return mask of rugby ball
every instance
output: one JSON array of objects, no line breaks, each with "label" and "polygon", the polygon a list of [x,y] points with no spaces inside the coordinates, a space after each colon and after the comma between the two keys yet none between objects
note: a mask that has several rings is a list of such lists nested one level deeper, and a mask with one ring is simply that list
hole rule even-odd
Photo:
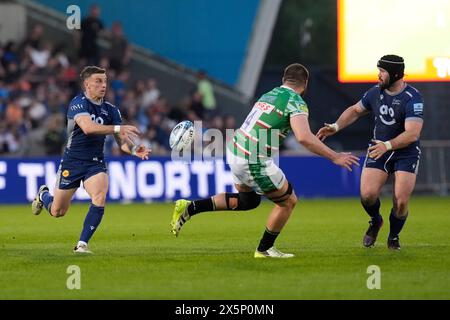
[{"label": "rugby ball", "polygon": [[192,143],[194,135],[194,124],[190,121],[186,120],[179,123],[173,128],[170,135],[169,142],[171,149],[176,150],[174,151],[179,151],[188,146]]}]

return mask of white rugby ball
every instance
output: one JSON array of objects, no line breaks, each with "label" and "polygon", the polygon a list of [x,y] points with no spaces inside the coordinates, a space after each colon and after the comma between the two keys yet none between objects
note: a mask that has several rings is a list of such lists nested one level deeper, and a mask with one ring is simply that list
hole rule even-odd
[{"label": "white rugby ball", "polygon": [[190,121],[186,120],[179,123],[172,129],[169,140],[170,147],[175,151],[179,151],[188,146],[192,143],[194,135],[194,124]]}]

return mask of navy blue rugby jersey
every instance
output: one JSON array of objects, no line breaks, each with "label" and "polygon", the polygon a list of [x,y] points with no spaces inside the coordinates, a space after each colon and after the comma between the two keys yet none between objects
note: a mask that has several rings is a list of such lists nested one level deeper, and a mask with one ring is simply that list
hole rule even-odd
[{"label": "navy blue rugby jersey", "polygon": [[[406,85],[402,91],[394,95],[390,95],[386,90],[381,90],[378,84],[367,91],[361,100],[361,106],[375,115],[375,125],[373,134],[373,138],[378,140],[385,141],[393,139],[405,131],[405,121],[418,121],[423,122],[423,100],[419,91],[410,85]],[[402,149],[398,150],[400,152],[419,151],[419,140]]]},{"label": "navy blue rugby jersey", "polygon": [[121,125],[121,115],[119,109],[115,106],[103,100],[99,105],[88,98],[83,92],[73,98],[69,105],[67,115],[68,122],[67,127],[67,134],[68,138],[64,154],[65,157],[83,160],[96,160],[103,159],[104,155],[104,149],[105,135],[95,135],[97,134],[86,135],[75,121],[77,117],[84,115],[90,116],[92,120],[98,124],[105,125]]}]

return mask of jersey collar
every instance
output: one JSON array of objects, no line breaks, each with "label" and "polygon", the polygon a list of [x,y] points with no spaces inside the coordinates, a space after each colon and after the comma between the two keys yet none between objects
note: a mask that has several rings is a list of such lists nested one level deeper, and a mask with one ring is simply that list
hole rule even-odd
[{"label": "jersey collar", "polygon": [[279,87],[284,88],[285,88],[292,91],[297,94],[297,92],[293,89],[290,87],[286,85],[282,85]]},{"label": "jersey collar", "polygon": [[83,94],[87,100],[91,102],[91,103],[95,105],[100,106],[103,104],[104,100],[103,98],[100,103],[98,103],[94,101],[87,97],[86,92],[83,92]]},{"label": "jersey collar", "polygon": [[405,82],[404,81],[404,86],[401,91],[397,92],[399,93],[392,94],[387,91],[387,89],[384,89],[383,92],[392,97],[396,96],[404,92],[408,86],[409,85]]}]

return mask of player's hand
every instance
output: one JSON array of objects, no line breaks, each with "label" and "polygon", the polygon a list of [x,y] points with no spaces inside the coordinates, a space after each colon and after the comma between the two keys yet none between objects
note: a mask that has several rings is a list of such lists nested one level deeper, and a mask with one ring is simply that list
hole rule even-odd
[{"label": "player's hand", "polygon": [[133,138],[137,138],[140,134],[140,130],[135,127],[130,125],[121,125],[120,128],[120,137],[123,142],[126,142],[132,145],[134,145],[134,143]]},{"label": "player's hand", "polygon": [[134,155],[138,157],[142,160],[148,160],[149,154],[151,153],[151,149],[143,145],[138,145],[135,150],[135,154]]},{"label": "player's hand", "polygon": [[351,154],[351,153],[342,152],[337,154],[337,156],[333,159],[333,163],[340,166],[344,167],[350,171],[352,171],[352,167],[351,169],[352,164],[355,165],[359,166],[359,158]]},{"label": "player's hand", "polygon": [[323,127],[317,132],[316,137],[323,141],[327,138],[326,137],[330,136],[336,133],[337,132],[335,127],[330,124],[326,123],[324,123],[324,127]]},{"label": "player's hand", "polygon": [[381,141],[372,139],[372,143],[376,143],[368,148],[369,153],[369,157],[375,160],[377,160],[380,158],[388,151],[386,145]]}]

